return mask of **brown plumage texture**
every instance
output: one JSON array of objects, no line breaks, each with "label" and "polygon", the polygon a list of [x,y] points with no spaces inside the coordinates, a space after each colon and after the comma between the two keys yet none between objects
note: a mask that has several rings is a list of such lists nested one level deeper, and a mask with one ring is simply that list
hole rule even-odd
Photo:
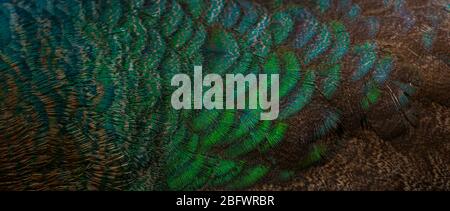
[{"label": "brown plumage texture", "polygon": [[449,167],[450,157],[450,144],[448,140],[450,133],[450,109],[435,103],[427,103],[427,105],[417,105],[422,110],[418,115],[420,119],[417,128],[399,138],[392,140],[381,139],[375,132],[369,130],[360,131],[353,135],[345,138],[338,143],[327,141],[327,145],[335,150],[326,159],[297,175],[293,181],[285,183],[267,184],[259,186],[253,190],[449,190],[450,184],[450,171]]},{"label": "brown plumage texture", "polygon": [[[385,15],[383,19],[384,25],[381,32],[377,37],[377,41],[384,49],[398,56],[398,70],[395,74],[399,77],[408,79],[417,86],[417,92],[413,98],[410,107],[402,114],[394,114],[387,111],[388,107],[379,106],[380,112],[375,112],[368,116],[369,127],[344,132],[342,137],[332,136],[317,143],[327,147],[330,151],[324,159],[295,175],[293,181],[267,184],[261,184],[251,190],[386,190],[450,190],[450,69],[449,65],[450,47],[450,19],[443,9],[435,5],[436,1],[407,1],[407,4],[415,16],[416,24],[409,33],[402,33],[398,18],[394,15]],[[430,51],[424,50],[420,43],[423,31],[430,27],[426,22],[424,11],[428,10],[438,14],[444,12],[436,43],[434,49]],[[370,1],[358,1],[365,9],[364,14],[381,15],[388,13],[379,9]],[[410,121],[398,121],[407,115]]]}]

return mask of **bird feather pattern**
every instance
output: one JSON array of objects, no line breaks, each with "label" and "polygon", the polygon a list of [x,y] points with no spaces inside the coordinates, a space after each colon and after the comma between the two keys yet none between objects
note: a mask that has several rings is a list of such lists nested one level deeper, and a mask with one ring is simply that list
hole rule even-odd
[{"label": "bird feather pattern", "polygon": [[[12,0],[0,2],[0,76],[2,88],[0,92],[0,189],[31,190],[172,190],[245,189],[259,182],[279,178],[288,178],[292,173],[321,159],[326,150],[314,142],[337,132],[343,127],[351,128],[355,122],[361,122],[367,114],[379,112],[375,109],[381,105],[399,108],[394,112],[401,112],[415,92],[414,83],[396,76],[396,55],[383,50],[374,39],[383,26],[377,16],[367,16],[363,13],[364,7],[349,0],[269,1],[225,0],[64,0],[37,0],[33,1]],[[193,68],[202,64],[204,72],[222,75],[258,73],[280,74],[280,118],[273,121],[258,120],[262,109],[228,110],[175,110],[170,105],[170,96],[175,88],[170,86],[170,79],[179,72],[193,76]],[[414,24],[402,1],[384,1],[383,8],[395,7],[395,11],[404,19],[407,28]],[[439,20],[432,21],[435,25],[423,34],[423,46],[431,52]],[[297,161],[288,166],[282,160],[286,156],[282,148],[298,148]]]}]

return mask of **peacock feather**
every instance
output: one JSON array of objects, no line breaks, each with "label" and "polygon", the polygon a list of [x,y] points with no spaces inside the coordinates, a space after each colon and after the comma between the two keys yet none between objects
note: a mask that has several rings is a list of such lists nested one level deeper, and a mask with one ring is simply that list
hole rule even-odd
[{"label": "peacock feather", "polygon": [[[39,190],[53,189],[60,190],[188,190],[211,189],[243,189],[268,178],[289,178],[295,171],[321,159],[327,149],[313,142],[364,119],[366,114],[376,112],[381,103],[391,105],[400,113],[415,90],[411,83],[391,76],[396,69],[396,56],[380,47],[375,39],[382,25],[377,17],[364,15],[363,7],[349,0],[271,1],[221,0],[98,0],[36,0],[30,1],[12,0],[0,2],[0,120],[0,189]],[[174,74],[183,73],[193,76],[194,66],[202,66],[205,73],[225,74],[252,73],[280,74],[280,117],[273,121],[258,120],[262,109],[229,110],[174,110],[170,104],[170,96],[175,88],[169,85]],[[281,164],[285,147],[305,147],[306,151],[299,150],[301,159],[288,166]],[[383,7],[394,7],[409,28],[414,24],[401,1],[384,1]],[[427,50],[432,48],[435,33],[431,27],[422,37]]]}]

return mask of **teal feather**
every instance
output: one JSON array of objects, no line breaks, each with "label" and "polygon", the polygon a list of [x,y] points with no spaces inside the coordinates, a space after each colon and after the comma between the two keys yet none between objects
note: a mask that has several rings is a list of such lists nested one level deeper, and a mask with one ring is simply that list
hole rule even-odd
[{"label": "teal feather", "polygon": [[166,37],[168,37],[174,33],[177,30],[181,23],[183,18],[184,14],[183,10],[181,6],[176,0],[172,0],[171,7],[168,15],[164,16],[162,23],[161,34]]},{"label": "teal feather", "polygon": [[365,44],[358,46],[355,47],[355,53],[359,55],[360,55],[357,69],[354,73],[352,77],[352,80],[356,81],[361,79],[371,70],[375,63],[377,57],[375,49],[376,47],[377,46],[373,43],[366,42]]},{"label": "teal feather", "polygon": [[225,1],[223,0],[211,0],[211,3],[208,8],[206,16],[206,20],[208,24],[211,24],[217,20],[222,11],[225,4]]},{"label": "teal feather", "polygon": [[315,80],[316,76],[313,70],[308,70],[305,75],[300,90],[297,95],[293,98],[286,108],[281,111],[280,116],[281,119],[285,119],[294,114],[300,111],[310,102],[315,90]]},{"label": "teal feather", "polygon": [[244,15],[241,19],[240,23],[237,29],[241,34],[242,34],[246,33],[249,28],[255,24],[258,20],[259,15],[257,10],[254,5],[249,2],[245,1],[240,2],[240,4],[244,11]]},{"label": "teal feather", "polygon": [[261,18],[260,22],[258,22],[254,28],[254,29],[251,30],[248,35],[247,45],[250,46],[254,45],[255,43],[264,31],[268,25],[270,21],[268,16],[266,15],[265,15]]},{"label": "teal feather", "polygon": [[385,57],[378,61],[378,62],[376,65],[374,75],[373,77],[376,82],[381,85],[382,84],[387,80],[394,67],[394,62],[392,57],[390,56],[385,56]]},{"label": "teal feather", "polygon": [[349,11],[348,10],[347,16],[350,20],[354,21],[355,20],[359,17],[361,12],[361,8],[357,4],[353,4]]},{"label": "teal feather", "polygon": [[272,33],[273,38],[276,45],[280,45],[282,43],[286,40],[293,29],[294,25],[294,20],[293,22],[292,18],[289,13],[285,12],[277,12],[272,16],[272,20],[270,26],[269,26]]},{"label": "teal feather", "polygon": [[334,64],[338,62],[345,56],[349,49],[350,45],[350,36],[348,32],[346,30],[344,24],[343,24],[339,22],[333,22],[332,21],[331,26],[333,32],[335,43],[334,41],[333,46],[331,52],[329,56],[329,63]]},{"label": "teal feather", "polygon": [[294,17],[300,20],[302,20],[302,24],[300,29],[301,30],[297,32],[298,34],[295,40],[294,46],[297,48],[303,48],[316,34],[320,24],[316,19],[314,16],[313,16],[308,12],[302,9],[298,9],[294,11]]},{"label": "teal feather", "polygon": [[315,4],[316,2],[317,7],[321,13],[323,13],[329,9],[330,9],[332,2],[331,0],[315,0]]},{"label": "teal feather", "polygon": [[193,18],[194,19],[199,19],[202,14],[203,7],[205,6],[203,0],[185,0],[182,2],[186,4],[189,11],[189,12]]},{"label": "teal feather", "polygon": [[269,170],[269,168],[265,166],[259,165],[260,166],[256,166],[246,171],[244,175],[239,179],[236,180],[229,185],[230,188],[234,189],[238,189],[245,188],[253,184],[267,174]]},{"label": "teal feather", "polygon": [[228,29],[232,27],[237,23],[239,19],[241,14],[241,10],[239,4],[235,2],[228,2],[229,5],[227,6],[222,14],[222,19],[221,21],[224,27]]},{"label": "teal feather", "polygon": [[316,41],[310,45],[311,47],[307,49],[305,53],[303,62],[304,64],[308,64],[311,62],[327,50],[331,43],[331,34],[329,30],[327,25],[323,25],[321,28]]},{"label": "teal feather", "polygon": [[0,27],[1,25],[0,32],[0,45],[3,46],[7,46],[9,43],[11,39],[11,31],[9,27],[10,25],[10,19],[5,13],[0,10]]},{"label": "teal feather", "polygon": [[333,66],[327,70],[327,77],[323,83],[322,87],[323,91],[324,94],[327,99],[331,99],[336,92],[339,87],[341,79],[341,66],[339,65],[335,65]]},{"label": "teal feather", "polygon": [[284,97],[294,89],[297,84],[299,79],[300,79],[300,74],[301,70],[300,68],[300,64],[295,53],[291,52],[286,52],[281,56],[282,58],[284,72],[282,81],[283,81],[281,85],[280,86],[279,95],[282,99]]},{"label": "teal feather", "polygon": [[241,155],[245,154],[254,150],[263,142],[265,138],[265,134],[268,133],[271,125],[271,121],[264,121],[260,123],[260,124],[256,129],[255,131],[254,131],[240,143],[237,143],[230,147],[224,152],[227,157],[235,158]]}]

